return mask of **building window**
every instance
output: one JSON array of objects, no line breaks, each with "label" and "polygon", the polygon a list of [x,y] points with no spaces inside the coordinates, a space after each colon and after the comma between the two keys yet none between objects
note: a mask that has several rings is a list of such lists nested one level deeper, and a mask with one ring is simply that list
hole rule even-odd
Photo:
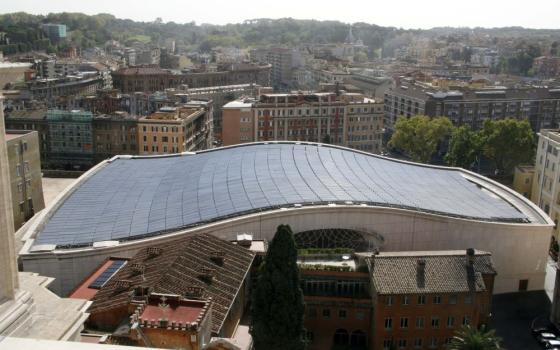
[{"label": "building window", "polygon": [[393,296],[387,296],[385,300],[386,301],[386,305],[388,306],[392,306],[393,304]]},{"label": "building window", "polygon": [[393,343],[392,339],[384,339],[383,344],[383,350],[390,350],[392,348],[393,344]]},{"label": "building window", "polygon": [[402,317],[400,320],[400,328],[408,328],[408,318],[406,317]]},{"label": "building window", "polygon": [[[524,280],[519,280],[519,291],[527,291],[528,289],[528,279],[522,279]],[[555,220],[555,225],[556,227],[557,220]]]},{"label": "building window", "polygon": [[433,297],[433,303],[436,304],[441,304],[441,296],[437,295]]},{"label": "building window", "polygon": [[322,315],[323,313],[323,318],[328,319],[330,318],[330,309],[323,309]]},{"label": "building window", "polygon": [[415,349],[419,349],[422,348],[422,342],[423,344],[422,338],[416,338],[414,341],[414,347]]},{"label": "building window", "polygon": [[471,321],[470,323],[470,316],[466,315],[463,318],[463,325],[470,325]]},{"label": "building window", "polygon": [[357,311],[355,314],[357,320],[364,320],[365,316],[365,313],[362,311]]},{"label": "building window", "polygon": [[402,304],[405,305],[409,305],[409,297],[410,296],[407,295],[403,296],[402,300]]},{"label": "building window", "polygon": [[466,295],[464,299],[464,303],[467,304],[472,304],[472,295]]},{"label": "building window", "polygon": [[455,294],[453,294],[449,296],[449,304],[456,304],[457,302],[457,295]]},{"label": "building window", "polygon": [[430,341],[430,346],[428,347],[433,348],[437,348],[438,346],[438,339],[436,337],[432,337]]},{"label": "building window", "polygon": [[416,320],[416,328],[423,329],[424,327],[424,317],[417,317]]},{"label": "building window", "polygon": [[432,317],[431,322],[432,329],[433,328],[439,328],[439,317],[435,316],[437,317]]},{"label": "building window", "polygon": [[447,323],[447,327],[449,328],[453,328],[454,326],[454,321],[455,321],[453,316],[448,316]]},{"label": "building window", "polygon": [[21,176],[21,165],[19,164],[17,164],[16,169],[16,176],[19,177]]},{"label": "building window", "polygon": [[338,313],[339,317],[339,318],[344,319],[347,317],[347,311],[343,309],[340,309]]},{"label": "building window", "polygon": [[306,334],[306,340],[308,343],[312,343],[314,338],[314,335],[312,331],[307,331]]},{"label": "building window", "polygon": [[365,333],[359,330],[357,330],[352,332],[350,340],[350,344],[352,348],[356,348],[361,349],[365,348],[367,344],[367,338]]},{"label": "building window", "polygon": [[392,318],[388,317],[390,318],[385,318],[385,329],[387,330],[391,330],[392,328]]},{"label": "building window", "polygon": [[335,331],[334,338],[334,344],[337,345],[347,345],[349,342],[349,335],[347,330],[343,329],[338,329]]},{"label": "building window", "polygon": [[424,305],[426,303],[426,299],[425,295],[419,295],[418,298],[418,305]]},{"label": "building window", "polygon": [[398,342],[398,348],[401,349],[405,349],[407,345],[407,340],[405,339],[399,339]]}]

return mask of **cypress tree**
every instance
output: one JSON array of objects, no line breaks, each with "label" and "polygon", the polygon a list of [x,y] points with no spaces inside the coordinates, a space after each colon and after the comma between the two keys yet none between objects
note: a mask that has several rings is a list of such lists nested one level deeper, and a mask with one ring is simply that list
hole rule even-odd
[{"label": "cypress tree", "polygon": [[251,332],[256,350],[301,350],[305,349],[303,317],[304,311],[303,295],[299,282],[299,272],[297,264],[297,250],[290,225],[280,225],[273,239],[270,244],[263,264],[260,269],[258,281],[253,295],[251,312],[252,316]]}]

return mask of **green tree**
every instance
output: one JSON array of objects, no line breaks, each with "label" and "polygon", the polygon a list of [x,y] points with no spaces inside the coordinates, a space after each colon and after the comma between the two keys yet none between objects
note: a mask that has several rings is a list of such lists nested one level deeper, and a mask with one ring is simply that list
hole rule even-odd
[{"label": "green tree", "polygon": [[416,116],[409,118],[402,118],[398,119],[395,125],[395,131],[390,140],[389,145],[403,151],[415,161],[424,163],[428,162],[436,151],[439,144],[450,134],[453,127],[450,121],[446,117],[436,118],[431,118],[427,116]]},{"label": "green tree", "polygon": [[252,316],[251,332],[256,350],[280,350],[289,349],[300,350],[305,349],[303,316],[304,310],[303,294],[299,282],[299,272],[297,264],[297,251],[291,228],[287,225],[280,225],[269,247],[263,264],[260,269],[258,281],[253,295],[251,312]]},{"label": "green tree", "polygon": [[331,143],[331,139],[330,134],[325,134],[323,137],[321,142],[326,144],[330,144]]},{"label": "green tree", "polygon": [[469,127],[467,126],[462,126],[453,129],[450,141],[448,152],[446,155],[445,159],[449,166],[462,167],[462,168],[469,169],[473,163],[477,160],[477,157],[481,154],[482,148],[481,140],[480,136]]},{"label": "green tree", "polygon": [[447,347],[448,350],[497,350],[501,349],[500,344],[501,339],[495,335],[495,330],[486,330],[486,326],[482,326],[480,330],[467,325],[458,330]]},{"label": "green tree", "polygon": [[483,146],[483,152],[485,156],[494,161],[497,170],[503,174],[511,174],[515,166],[522,163],[532,161],[535,149],[534,140],[534,134],[528,121],[509,118],[500,120],[485,120],[481,134]]}]

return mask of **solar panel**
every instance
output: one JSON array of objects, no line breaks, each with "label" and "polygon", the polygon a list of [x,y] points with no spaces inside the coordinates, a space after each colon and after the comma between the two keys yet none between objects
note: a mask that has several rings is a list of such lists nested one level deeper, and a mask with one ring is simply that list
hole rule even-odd
[{"label": "solar panel", "polygon": [[399,206],[420,211],[444,213],[449,215],[487,220],[527,220],[526,216],[507,201],[482,190],[458,171],[413,165],[335,147],[304,144],[283,143],[245,145],[177,157],[117,159],[101,168],[77,187],[49,218],[35,240],[36,244],[82,245],[104,240],[129,240],[169,230],[247,211],[301,203],[366,202],[389,206]]},{"label": "solar panel", "polygon": [[111,265],[96,278],[88,287],[92,289],[101,289],[107,282],[107,281],[111,279],[121,267],[123,267],[126,262],[125,260],[113,260]]}]

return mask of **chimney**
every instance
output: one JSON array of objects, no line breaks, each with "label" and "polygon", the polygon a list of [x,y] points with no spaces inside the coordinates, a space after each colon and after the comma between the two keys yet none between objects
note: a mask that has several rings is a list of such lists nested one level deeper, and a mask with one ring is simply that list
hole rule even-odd
[{"label": "chimney", "polygon": [[114,285],[114,290],[115,292],[119,292],[124,291],[129,289],[131,285],[131,282],[128,280],[117,280]]},{"label": "chimney", "polygon": [[423,259],[419,259],[417,262],[417,275],[423,277],[425,273],[425,269],[426,261]]},{"label": "chimney", "polygon": [[190,286],[185,289],[185,297],[189,299],[198,299],[202,298],[204,290],[203,289],[199,287]]},{"label": "chimney", "polygon": [[475,251],[473,248],[470,248],[466,249],[467,264],[468,266],[472,266],[474,265]]},{"label": "chimney", "polygon": [[149,258],[152,258],[160,255],[161,253],[161,248],[157,247],[148,247],[147,250],[147,254]]},{"label": "chimney", "polygon": [[131,269],[134,275],[139,275],[144,273],[145,271],[145,265],[138,263],[134,263],[131,265]]},{"label": "chimney", "polygon": [[207,283],[211,283],[214,277],[214,270],[210,268],[204,267],[203,267],[200,269],[199,278]]},{"label": "chimney", "polygon": [[221,266],[224,264],[225,252],[220,250],[216,251],[213,251],[210,255],[210,259],[216,264],[220,266]]}]

